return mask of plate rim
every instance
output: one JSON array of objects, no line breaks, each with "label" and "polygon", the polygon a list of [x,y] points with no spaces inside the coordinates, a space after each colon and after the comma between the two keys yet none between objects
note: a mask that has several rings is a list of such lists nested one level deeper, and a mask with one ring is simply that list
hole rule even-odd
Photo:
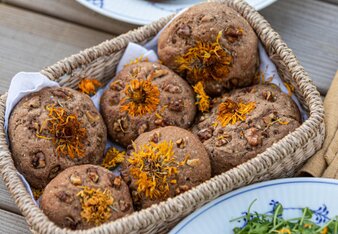
[{"label": "plate rim", "polygon": [[285,178],[266,181],[253,184],[240,188],[225,194],[206,204],[201,207],[186,217],[177,224],[174,228],[170,230],[169,234],[177,234],[187,225],[192,221],[203,213],[219,203],[244,193],[263,188],[275,186],[283,184],[298,184],[303,183],[312,184],[310,183],[319,184],[323,184],[338,185],[338,180],[336,179],[326,178],[299,177],[295,178]]},{"label": "plate rim", "polygon": [[79,3],[95,12],[96,12],[112,19],[127,23],[132,24],[139,26],[146,25],[144,24],[149,24],[150,22],[140,19],[134,19],[134,20],[128,17],[122,16],[124,15],[119,15],[119,13],[114,12],[114,14],[110,14],[105,10],[99,7],[97,7],[90,3],[85,0],[75,0]]},{"label": "plate rim", "polygon": [[[120,14],[116,12],[112,12],[110,13],[103,9],[94,5],[89,2],[85,0],[75,0],[79,3],[95,12],[96,12],[112,19],[127,23],[132,24],[139,26],[140,26],[152,23],[153,21],[144,20],[137,18],[133,18],[135,19]],[[256,4],[255,4],[254,8],[258,11],[272,4],[278,0],[261,0]]]}]

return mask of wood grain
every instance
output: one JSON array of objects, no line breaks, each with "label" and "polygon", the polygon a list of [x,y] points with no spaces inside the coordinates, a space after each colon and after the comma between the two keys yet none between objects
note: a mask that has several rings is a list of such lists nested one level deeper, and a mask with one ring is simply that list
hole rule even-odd
[{"label": "wood grain", "polygon": [[7,234],[21,234],[30,233],[28,225],[25,220],[24,217],[13,213],[2,210],[0,210],[0,233]]},{"label": "wood grain", "polygon": [[8,88],[12,77],[19,71],[38,71],[45,66],[53,64],[59,60],[113,37],[111,34],[101,32],[63,21],[53,18],[27,11],[0,3],[0,69],[1,73],[0,84],[0,94],[5,92]]},{"label": "wood grain", "polygon": [[0,176],[0,210],[4,210],[12,212],[17,214],[21,214],[20,210],[14,202],[14,201],[11,197],[4,182]]},{"label": "wood grain", "polygon": [[48,0],[48,4],[46,4],[46,0],[3,0],[3,2],[26,9],[32,11],[51,16],[67,21],[71,22],[88,27],[101,30],[105,32],[116,34],[120,34],[128,31],[138,26],[118,21],[113,19],[102,15],[95,12],[85,7],[76,1],[74,0]]},{"label": "wood grain", "polygon": [[337,5],[338,5],[338,0],[320,0],[322,1],[330,3]]},{"label": "wood grain", "polygon": [[272,26],[282,37],[288,45],[294,52],[319,89],[321,93],[325,95],[330,85],[335,73],[338,68],[338,5],[312,0],[301,1],[293,0],[281,0],[261,11],[261,14],[269,21]]}]

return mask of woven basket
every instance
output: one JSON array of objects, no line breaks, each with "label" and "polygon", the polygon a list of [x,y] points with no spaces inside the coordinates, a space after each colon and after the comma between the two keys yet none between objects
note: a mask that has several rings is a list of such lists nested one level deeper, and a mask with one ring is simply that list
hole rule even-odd
[{"label": "woven basket", "polygon": [[[0,168],[2,176],[11,194],[33,232],[40,233],[151,233],[166,232],[184,217],[211,200],[232,190],[255,182],[277,178],[293,176],[302,164],[321,147],[325,134],[324,111],[320,95],[307,74],[292,52],[262,16],[242,0],[230,0],[228,1],[219,1],[231,7],[241,14],[250,24],[256,32],[268,53],[278,68],[279,73],[283,80],[292,84],[295,88],[295,93],[304,108],[308,112],[309,118],[297,129],[256,157],[238,167],[217,176],[187,192],[154,206],[107,224],[86,231],[73,231],[59,228],[45,216],[41,210],[35,205],[20,179],[15,168],[6,140],[4,128],[4,113],[7,94],[3,95],[0,99]],[[88,76],[97,78],[104,83],[108,82],[113,76],[117,64],[129,42],[133,42],[143,44],[157,34],[162,27],[170,20],[171,16],[120,36],[65,59],[40,71],[52,80],[59,82],[61,85],[75,88],[82,77]]]}]

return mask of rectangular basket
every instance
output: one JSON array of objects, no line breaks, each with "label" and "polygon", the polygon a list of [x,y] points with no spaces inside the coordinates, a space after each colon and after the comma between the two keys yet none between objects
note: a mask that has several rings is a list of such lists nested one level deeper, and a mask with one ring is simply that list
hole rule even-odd
[{"label": "rectangular basket", "polygon": [[[308,113],[309,117],[301,126],[265,151],[249,161],[206,182],[180,195],[159,204],[132,214],[128,216],[92,229],[81,231],[73,231],[60,228],[50,221],[34,203],[25,188],[18,175],[11,156],[4,129],[4,119],[5,105],[7,94],[0,97],[0,168],[2,176],[11,194],[33,232],[38,233],[151,233],[166,232],[186,216],[206,203],[232,190],[252,183],[276,178],[293,176],[303,163],[321,147],[325,136],[324,111],[320,95],[316,88],[292,52],[263,17],[243,0],[218,1],[229,6],[241,14],[251,25],[260,39],[270,57],[277,66],[279,74],[283,80],[292,84],[295,88],[295,93],[304,108]],[[114,75],[117,64],[129,42],[142,44],[148,41],[158,33],[173,16],[170,16],[122,35],[76,54],[42,70],[41,73],[64,86],[75,88],[81,79],[87,76],[96,78],[106,84]]]}]

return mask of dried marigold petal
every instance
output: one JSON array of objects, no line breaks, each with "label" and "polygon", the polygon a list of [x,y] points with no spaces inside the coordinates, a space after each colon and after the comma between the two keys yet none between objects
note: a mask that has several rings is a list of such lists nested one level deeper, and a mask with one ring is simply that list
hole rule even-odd
[{"label": "dried marigold petal", "polygon": [[111,207],[113,204],[114,200],[111,194],[108,190],[102,191],[98,188],[99,189],[92,188],[85,186],[81,186],[82,190],[76,195],[80,198],[81,208],[82,206],[81,215],[82,219],[86,222],[95,224],[97,226],[109,220],[111,216],[112,211]]},{"label": "dried marigold petal", "polygon": [[126,67],[130,65],[135,64],[142,62],[148,62],[149,60],[148,58],[143,56],[144,55],[142,55],[138,57],[129,61],[129,63],[125,64],[124,67]]},{"label": "dried marigold petal", "polygon": [[210,107],[210,97],[205,93],[204,88],[202,82],[198,82],[195,86],[193,86],[194,91],[196,94],[196,96],[197,100],[195,104],[198,105],[199,110],[202,112],[208,112]]},{"label": "dried marigold petal", "polygon": [[37,131],[36,136],[42,139],[51,140],[56,148],[56,152],[58,156],[66,156],[68,155],[71,159],[83,157],[85,152],[84,149],[84,145],[83,141],[87,138],[87,132],[86,128],[82,127],[82,123],[80,122],[75,114],[69,113],[62,107],[57,107],[54,105],[47,105],[45,110],[49,111],[48,118],[42,124],[39,130]]},{"label": "dried marigold petal", "polygon": [[103,84],[99,81],[95,79],[82,79],[79,84],[78,87],[81,92],[86,94],[89,95],[94,95],[96,93],[97,89],[101,87],[102,85]]},{"label": "dried marigold petal", "polygon": [[116,167],[117,165],[118,164],[123,162],[125,158],[125,151],[120,151],[113,147],[109,148],[105,155],[104,160],[103,158],[102,166],[108,169],[110,169]]},{"label": "dried marigold petal", "polygon": [[120,100],[120,106],[121,104],[120,111],[122,112],[126,111],[129,115],[134,116],[146,115],[145,114],[154,112],[157,108],[160,101],[159,96],[160,96],[160,92],[157,86],[153,85],[150,80],[142,80],[132,79],[130,83],[126,85],[125,90],[125,95],[127,96]]},{"label": "dried marigold petal", "polygon": [[291,96],[292,96],[293,93],[295,89],[293,85],[289,83],[285,82],[283,82],[283,83],[287,89],[288,91],[288,95]]},{"label": "dried marigold petal", "polygon": [[44,190],[45,189],[40,189],[32,188],[32,192],[35,200],[38,200],[42,194]]},{"label": "dried marigold petal", "polygon": [[218,110],[217,120],[220,122],[223,127],[227,126],[228,124],[232,124],[232,125],[239,121],[243,121],[246,119],[246,115],[250,113],[251,111],[255,109],[256,105],[255,102],[251,102],[247,103],[238,102],[238,103],[230,99],[228,99],[219,105]]},{"label": "dried marigold petal", "polygon": [[216,37],[216,41],[212,43],[208,42],[204,42],[198,41],[194,47],[189,48],[185,54],[181,55],[176,58],[176,62],[178,65],[178,71],[182,73],[186,73],[188,77],[197,82],[200,81],[204,81],[212,79],[217,80],[221,79],[227,76],[233,63],[233,57],[230,51],[225,48],[223,48],[219,41],[222,35],[222,31],[220,31]]},{"label": "dried marigold petal", "polygon": [[150,142],[137,148],[135,144],[133,144],[135,150],[128,159],[130,166],[130,175],[135,179],[137,188],[137,194],[143,194],[146,198],[154,199],[168,197],[170,184],[175,184],[175,177],[178,173],[178,168],[186,164],[186,160],[179,162],[174,159],[173,141],[163,141],[159,143]]}]

